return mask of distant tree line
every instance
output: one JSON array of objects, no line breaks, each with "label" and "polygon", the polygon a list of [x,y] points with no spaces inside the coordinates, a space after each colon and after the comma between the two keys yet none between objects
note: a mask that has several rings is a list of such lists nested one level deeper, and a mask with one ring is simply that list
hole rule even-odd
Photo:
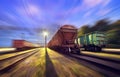
[{"label": "distant tree line", "polygon": [[107,38],[107,43],[110,45],[119,45],[118,47],[120,47],[120,25],[120,20],[118,20],[114,22],[110,23],[112,22],[107,19],[103,19],[98,21],[95,23],[96,24],[92,26],[88,25],[84,25],[80,28],[79,28],[78,32],[78,36],[81,36],[87,33],[88,33],[96,31],[100,31],[105,33]]}]

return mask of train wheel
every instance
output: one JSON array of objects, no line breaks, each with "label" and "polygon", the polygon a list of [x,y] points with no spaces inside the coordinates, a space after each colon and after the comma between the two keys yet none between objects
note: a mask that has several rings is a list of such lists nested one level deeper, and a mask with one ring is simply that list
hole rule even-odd
[{"label": "train wheel", "polygon": [[85,47],[84,50],[87,51],[87,47]]},{"label": "train wheel", "polygon": [[63,48],[63,53],[68,54],[69,52],[69,48]]},{"label": "train wheel", "polygon": [[101,47],[98,47],[98,50],[99,52],[103,50],[102,49]]},{"label": "train wheel", "polygon": [[80,54],[80,49],[77,49],[76,53],[77,51],[77,54]]},{"label": "train wheel", "polygon": [[98,52],[102,51],[101,50],[101,47],[97,47],[99,46],[95,47],[95,51]]}]

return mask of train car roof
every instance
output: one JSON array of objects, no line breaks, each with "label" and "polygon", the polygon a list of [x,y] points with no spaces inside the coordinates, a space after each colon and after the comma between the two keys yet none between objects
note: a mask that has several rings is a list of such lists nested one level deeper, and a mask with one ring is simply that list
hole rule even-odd
[{"label": "train car roof", "polygon": [[72,25],[63,25],[61,28],[73,29],[78,29]]},{"label": "train car roof", "polygon": [[88,35],[96,33],[101,34],[106,34],[103,32],[99,31],[95,31],[93,32],[87,33],[83,35],[79,36],[80,37],[85,37],[83,36]]}]

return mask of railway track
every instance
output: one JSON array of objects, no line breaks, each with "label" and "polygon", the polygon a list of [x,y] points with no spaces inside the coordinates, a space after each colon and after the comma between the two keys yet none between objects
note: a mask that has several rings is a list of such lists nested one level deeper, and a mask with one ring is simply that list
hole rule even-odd
[{"label": "railway track", "polygon": [[32,49],[24,51],[16,52],[11,53],[3,54],[0,55],[0,61],[10,59],[8,58],[12,58],[21,54],[23,54],[29,52],[30,52],[37,49],[36,47],[36,49]]},{"label": "railway track", "polygon": [[120,59],[114,58],[106,57],[95,55],[86,54],[82,54],[80,55],[91,57],[104,60],[110,61],[115,63],[119,63],[120,65]]},{"label": "railway track", "polygon": [[[13,69],[11,68],[13,68],[21,62],[23,61],[34,54],[38,52],[38,50],[34,50],[34,51],[29,52],[18,55],[17,55],[13,57],[8,58],[0,61],[0,74],[6,73],[7,72],[11,70]],[[6,63],[7,65],[5,65]],[[7,64],[7,63],[8,63],[9,64]]]},{"label": "railway track", "polygon": [[[27,50],[31,50],[30,49],[26,49],[24,50],[15,50],[3,51],[0,52],[0,55],[8,54],[13,53],[23,52]],[[34,49],[34,48],[33,47],[33,49]]]},{"label": "railway track", "polygon": [[20,51],[24,53],[17,54],[13,56],[8,57],[1,59],[0,60],[0,64],[3,60],[4,61],[14,58],[18,56],[20,56],[24,54],[26,54],[32,51],[35,51],[33,50],[32,50],[28,52],[22,51]]},{"label": "railway track", "polygon": [[120,51],[116,52],[112,51],[103,51],[105,50],[101,51],[101,53],[106,53],[111,54],[120,55]]},{"label": "railway track", "polygon": [[103,58],[99,58],[98,56],[98,59],[96,55],[96,57],[93,56],[83,55],[69,54],[70,55],[65,55],[72,58],[74,58],[82,64],[90,68],[103,74],[107,77],[120,77],[120,63],[119,63],[112,61],[111,60],[106,58],[107,59]]},{"label": "railway track", "polygon": [[[102,53],[111,54],[120,55],[120,51],[107,51],[103,50],[99,52],[96,53]],[[82,50],[80,51],[89,52],[93,52],[91,51],[86,51]],[[95,52],[95,51],[94,50],[94,52]]]}]

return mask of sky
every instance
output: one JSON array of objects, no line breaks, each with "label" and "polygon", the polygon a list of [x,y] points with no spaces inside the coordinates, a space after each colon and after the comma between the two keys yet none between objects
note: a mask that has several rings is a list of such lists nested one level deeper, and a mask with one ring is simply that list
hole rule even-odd
[{"label": "sky", "polygon": [[97,21],[101,19],[108,18],[113,21],[120,19],[120,0],[0,0],[0,47],[7,47],[12,46],[12,40],[15,39],[22,39],[35,43],[44,43],[43,30],[44,32],[44,30],[48,32],[48,42],[51,38],[60,27],[61,26],[65,24],[68,24],[73,25],[78,28],[79,28],[84,25],[87,24],[93,25]]}]

